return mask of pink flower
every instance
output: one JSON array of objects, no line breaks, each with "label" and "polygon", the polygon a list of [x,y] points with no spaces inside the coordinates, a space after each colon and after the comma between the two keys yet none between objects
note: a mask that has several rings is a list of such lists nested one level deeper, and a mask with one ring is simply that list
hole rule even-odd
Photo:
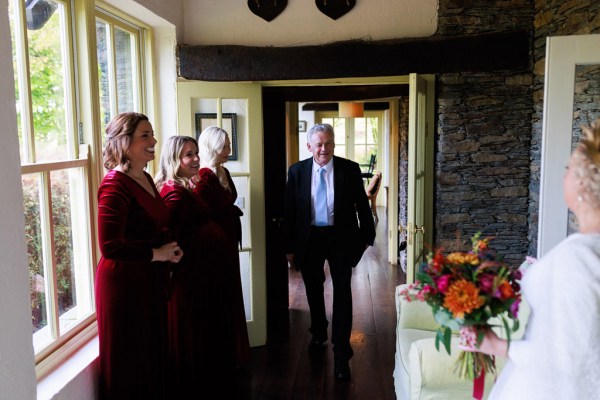
[{"label": "pink flower", "polygon": [[436,284],[438,289],[440,293],[445,294],[447,291],[450,284],[451,275],[442,275],[436,280]]},{"label": "pink flower", "polygon": [[511,304],[510,309],[510,311],[514,318],[518,318],[519,307],[521,300],[522,299],[518,298]]}]

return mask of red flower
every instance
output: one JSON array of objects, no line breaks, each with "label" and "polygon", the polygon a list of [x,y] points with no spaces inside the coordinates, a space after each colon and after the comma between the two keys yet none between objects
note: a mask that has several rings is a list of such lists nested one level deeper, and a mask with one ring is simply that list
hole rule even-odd
[{"label": "red flower", "polygon": [[508,281],[504,280],[503,280],[499,286],[498,289],[500,296],[501,299],[504,300],[514,297],[514,291],[512,287]]}]

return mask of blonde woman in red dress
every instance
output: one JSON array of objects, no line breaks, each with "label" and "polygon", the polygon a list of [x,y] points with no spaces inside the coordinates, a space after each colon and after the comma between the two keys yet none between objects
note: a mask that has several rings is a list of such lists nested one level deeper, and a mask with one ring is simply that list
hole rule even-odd
[{"label": "blonde woman in red dress", "polygon": [[169,314],[172,384],[173,398],[184,398],[187,394],[198,390],[199,385],[210,385],[232,370],[235,346],[234,342],[235,332],[230,321],[229,292],[229,272],[238,265],[238,255],[231,255],[227,239],[222,229],[212,220],[209,206],[197,193],[193,193],[191,178],[197,175],[199,168],[198,146],[196,140],[187,136],[173,136],[166,140],[161,156],[159,168],[155,181],[169,211],[169,228],[185,253],[180,263],[174,268],[171,280],[171,294],[169,302]]},{"label": "blonde woman in red dress", "polygon": [[171,240],[167,227],[168,212],[150,176],[145,171],[146,164],[154,159],[154,148],[156,143],[152,126],[145,115],[131,112],[117,115],[106,127],[106,148],[104,152],[104,166],[109,170],[99,187],[98,196],[98,222],[99,244],[102,257],[97,268],[95,288],[100,354],[99,377],[101,399],[166,399],[168,341],[167,332],[167,290],[169,263],[178,263],[182,256],[182,252],[177,243]]},{"label": "blonde woman in red dress", "polygon": [[226,131],[215,126],[206,128],[202,131],[198,140],[200,161],[200,167],[195,184],[194,192],[201,196],[210,208],[213,220],[223,229],[228,241],[227,253],[235,256],[236,262],[235,267],[228,271],[230,284],[227,289],[230,300],[231,314],[231,323],[234,327],[236,348],[235,365],[241,366],[249,362],[250,356],[249,344],[242,290],[238,249],[241,244],[241,211],[234,203],[237,198],[237,193],[234,183],[228,170],[223,165],[228,159],[231,149],[230,140]]}]

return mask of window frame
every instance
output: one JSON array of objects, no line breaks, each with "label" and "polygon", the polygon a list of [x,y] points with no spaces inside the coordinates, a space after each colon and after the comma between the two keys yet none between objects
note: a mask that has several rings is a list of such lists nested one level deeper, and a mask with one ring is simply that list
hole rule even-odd
[{"label": "window frame", "polygon": [[[155,113],[148,113],[148,106],[153,104],[154,86],[153,71],[152,28],[103,2],[91,0],[52,0],[64,6],[63,29],[64,40],[63,58],[68,76],[65,80],[65,119],[68,126],[67,141],[68,157],[57,161],[36,162],[32,99],[31,72],[24,0],[11,0],[14,10],[14,41],[19,92],[18,100],[21,105],[21,130],[23,137],[21,175],[37,174],[41,175],[40,196],[40,219],[44,219],[42,233],[50,247],[44,251],[43,257],[50,266],[43,269],[50,274],[44,273],[45,285],[53,293],[46,293],[52,313],[47,315],[48,325],[54,324],[51,344],[35,351],[35,370],[38,381],[47,375],[70,356],[97,335],[94,287],[96,270],[100,255],[97,237],[97,203],[96,194],[101,180],[105,173],[102,160],[102,141],[99,87],[96,33],[96,18],[100,15],[103,21],[108,20],[127,32],[136,35],[136,59],[138,103],[138,111],[152,117]],[[76,191],[85,209],[72,211],[76,215],[71,221],[73,248],[77,239],[73,220],[79,224],[81,215],[86,217],[84,230],[87,237],[87,259],[85,268],[90,271],[85,283],[91,292],[91,313],[61,335],[56,290],[56,265],[54,253],[51,199],[52,194],[49,181],[50,172],[64,169],[83,169],[83,186]],[[149,169],[155,168],[152,162]]]}]

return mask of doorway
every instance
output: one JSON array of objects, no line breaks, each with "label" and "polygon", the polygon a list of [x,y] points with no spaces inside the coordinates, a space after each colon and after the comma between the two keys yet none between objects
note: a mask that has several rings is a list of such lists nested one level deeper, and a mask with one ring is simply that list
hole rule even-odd
[{"label": "doorway", "polygon": [[[299,116],[298,103],[323,103],[343,101],[359,101],[385,103],[387,116],[384,124],[391,125],[389,113],[398,111],[398,98],[408,95],[409,89],[407,84],[388,84],[390,85],[310,86],[264,86],[262,90],[265,164],[265,227],[267,263],[267,314],[276,315],[282,312],[287,313],[289,300],[288,275],[287,261],[281,249],[284,249],[283,240],[282,221],[285,185],[287,176],[287,168],[295,162],[306,157],[299,149],[304,148],[306,141],[306,132],[299,132],[298,126]],[[387,159],[384,155],[388,152],[390,143],[397,143],[383,138],[377,168],[383,169]],[[306,122],[306,130],[310,129],[316,120],[300,119]],[[377,238],[376,240],[388,240],[389,235]],[[328,117],[327,112],[321,116]],[[390,129],[388,135],[394,130]]]}]

